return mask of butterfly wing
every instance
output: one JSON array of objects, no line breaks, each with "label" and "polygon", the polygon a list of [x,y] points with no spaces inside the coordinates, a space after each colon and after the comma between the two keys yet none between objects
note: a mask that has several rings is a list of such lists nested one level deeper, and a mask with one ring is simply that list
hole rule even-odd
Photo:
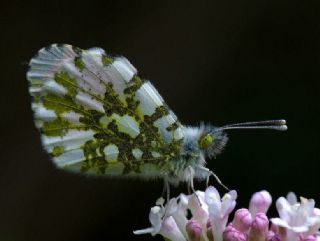
[{"label": "butterfly wing", "polygon": [[161,176],[167,174],[172,167],[172,160],[179,155],[183,137],[183,128],[172,111],[167,106],[157,91],[149,81],[144,81],[137,75],[137,71],[125,57],[112,57],[106,54],[103,49],[95,48],[84,50],[68,45],[60,45],[54,44],[46,48],[41,49],[38,53],[30,62],[30,69],[27,74],[30,85],[29,90],[32,97],[32,108],[34,112],[35,123],[41,132],[41,137],[44,148],[52,157],[54,163],[59,167],[71,170],[96,174],[119,175]]}]

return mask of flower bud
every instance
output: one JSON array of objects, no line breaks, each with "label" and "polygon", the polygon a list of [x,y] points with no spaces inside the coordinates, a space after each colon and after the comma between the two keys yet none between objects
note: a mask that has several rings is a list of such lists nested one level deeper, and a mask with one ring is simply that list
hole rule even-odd
[{"label": "flower bud", "polygon": [[305,238],[301,238],[301,241],[315,241],[318,239],[313,235],[309,235],[309,236]]},{"label": "flower bud", "polygon": [[266,213],[272,202],[272,198],[268,191],[261,191],[259,192],[254,193],[250,201],[249,208],[250,213],[254,216],[258,213]]},{"label": "flower bud", "polygon": [[246,241],[246,234],[238,230],[231,225],[228,225],[223,233],[223,241]]},{"label": "flower bud", "polygon": [[270,232],[271,231],[276,234],[279,238],[280,240],[284,240],[286,238],[287,234],[287,229],[283,227],[280,227],[271,222],[270,228]]},{"label": "flower bud", "polygon": [[252,222],[252,217],[248,209],[242,208],[243,209],[238,209],[235,213],[234,218],[232,222],[233,227],[242,232],[246,232],[250,227]]},{"label": "flower bud", "polygon": [[209,241],[214,241],[213,231],[212,230],[212,226],[210,220],[208,220],[206,225],[207,229],[207,236]]},{"label": "flower bud", "polygon": [[264,241],[266,238],[268,230],[269,222],[268,218],[267,217],[264,213],[257,213],[253,221],[252,220],[251,229],[249,235],[249,240],[252,241]]},{"label": "flower bud", "polygon": [[202,233],[202,229],[199,223],[195,220],[189,220],[187,224],[186,225],[186,230],[190,241],[200,241],[201,235]]},{"label": "flower bud", "polygon": [[280,236],[279,235],[274,233],[273,231],[269,231],[267,235],[267,236],[266,240],[269,241],[281,241]]}]

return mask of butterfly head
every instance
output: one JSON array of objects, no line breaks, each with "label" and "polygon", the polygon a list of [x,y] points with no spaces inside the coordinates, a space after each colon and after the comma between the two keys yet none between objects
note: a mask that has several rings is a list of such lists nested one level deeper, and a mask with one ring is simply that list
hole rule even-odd
[{"label": "butterfly head", "polygon": [[198,141],[198,145],[200,149],[204,151],[207,156],[211,157],[215,157],[216,155],[221,153],[225,146],[228,140],[227,133],[226,135],[225,131],[235,129],[271,129],[276,130],[283,131],[287,130],[286,121],[284,120],[265,120],[267,121],[249,122],[239,123],[227,125],[221,127],[205,126],[203,124],[203,130],[201,135]]},{"label": "butterfly head", "polygon": [[205,155],[209,157],[214,157],[222,152],[222,151],[227,143],[228,139],[227,134],[220,128],[218,128],[210,126],[211,127],[206,127],[203,133],[200,137],[198,141],[199,148],[204,151]]}]

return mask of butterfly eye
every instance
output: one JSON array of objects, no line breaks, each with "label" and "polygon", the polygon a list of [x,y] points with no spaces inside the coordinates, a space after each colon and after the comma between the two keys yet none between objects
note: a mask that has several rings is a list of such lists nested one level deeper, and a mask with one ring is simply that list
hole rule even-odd
[{"label": "butterfly eye", "polygon": [[199,139],[199,147],[202,149],[206,149],[212,145],[213,141],[213,136],[211,134],[207,134],[203,136]]}]

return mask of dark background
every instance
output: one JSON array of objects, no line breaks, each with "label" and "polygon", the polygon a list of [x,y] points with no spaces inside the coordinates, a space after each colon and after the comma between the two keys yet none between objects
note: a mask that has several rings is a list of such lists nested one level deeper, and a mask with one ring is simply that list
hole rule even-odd
[{"label": "dark background", "polygon": [[[208,166],[217,173],[226,185],[239,191],[238,207],[246,207],[252,193],[262,189],[268,189],[275,199],[291,190],[298,194],[313,198],[320,204],[319,170],[320,152],[319,148],[320,40],[320,10],[318,1],[245,0],[188,2],[110,1],[105,0],[98,2],[90,1],[73,3],[49,1],[21,3],[17,1],[1,2],[0,11],[1,70],[0,199],[0,239],[11,241],[44,241],[162,240],[148,236],[134,236],[131,231],[149,226],[148,217],[149,209],[162,192],[162,181],[146,182],[135,180],[89,178],[60,171],[54,168],[48,157],[42,150],[38,132],[34,126],[25,76],[28,61],[42,47],[54,43],[68,43],[85,49],[96,46],[104,48],[108,53],[126,56],[136,67],[143,78],[150,79],[183,123],[196,126],[201,120],[218,125],[242,121],[284,118],[288,121],[289,130],[284,133],[273,131],[230,131],[230,141],[225,152],[215,160],[208,160]],[[173,195],[186,190],[184,186],[174,190]],[[273,206],[269,216],[277,215]],[[197,184],[197,188],[204,188],[204,184]]]}]

